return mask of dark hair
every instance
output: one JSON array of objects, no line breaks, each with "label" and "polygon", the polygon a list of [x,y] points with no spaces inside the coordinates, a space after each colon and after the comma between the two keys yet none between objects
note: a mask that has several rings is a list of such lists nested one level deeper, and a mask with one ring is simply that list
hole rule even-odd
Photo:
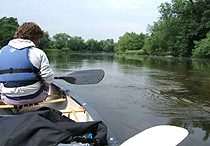
[{"label": "dark hair", "polygon": [[32,22],[28,22],[24,23],[18,27],[17,31],[15,33],[14,38],[19,38],[32,40],[31,39],[41,38],[43,35],[43,31],[41,29],[36,23]]}]

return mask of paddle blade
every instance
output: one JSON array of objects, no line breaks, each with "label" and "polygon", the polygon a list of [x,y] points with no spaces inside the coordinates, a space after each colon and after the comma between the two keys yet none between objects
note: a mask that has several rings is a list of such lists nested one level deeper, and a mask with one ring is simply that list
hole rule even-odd
[{"label": "paddle blade", "polygon": [[175,146],[178,144],[187,137],[188,133],[188,132],[186,129],[179,127],[167,125],[162,125],[158,126],[152,127],[143,131],[132,137],[120,145],[121,146],[130,146],[134,145],[151,146]]},{"label": "paddle blade", "polygon": [[74,84],[76,83],[76,79],[73,77],[60,77],[60,79],[62,79],[69,83]]},{"label": "paddle blade", "polygon": [[73,72],[66,76],[62,77],[55,77],[55,79],[62,79],[68,82],[69,83],[77,85],[95,84],[99,83],[104,77],[105,73],[103,70],[99,69],[96,69],[92,70],[85,70],[77,71]]}]

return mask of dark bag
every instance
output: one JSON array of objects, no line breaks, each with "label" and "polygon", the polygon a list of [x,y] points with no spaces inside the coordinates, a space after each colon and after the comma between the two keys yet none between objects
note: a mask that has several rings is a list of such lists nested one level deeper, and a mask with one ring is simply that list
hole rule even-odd
[{"label": "dark bag", "polygon": [[93,138],[87,141],[92,142],[96,145],[106,145],[107,143],[106,136],[107,138],[107,128],[105,124],[101,121],[85,122],[76,122],[62,115],[62,113],[56,110],[48,108],[42,108],[37,111],[23,114],[19,115],[10,116],[6,116],[0,115],[0,145],[3,146],[54,146],[60,143],[70,143],[75,140],[76,141],[83,141],[84,139],[83,135],[91,134]]}]

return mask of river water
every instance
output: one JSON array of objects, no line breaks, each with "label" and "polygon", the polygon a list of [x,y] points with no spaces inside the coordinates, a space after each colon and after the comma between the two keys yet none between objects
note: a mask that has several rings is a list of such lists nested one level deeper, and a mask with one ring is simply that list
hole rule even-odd
[{"label": "river water", "polygon": [[96,110],[110,128],[119,141],[121,143],[130,137],[147,128],[157,125],[166,124],[187,128],[190,134],[187,139],[180,144],[182,146],[210,146],[210,140],[209,136],[210,132],[210,60],[199,59],[179,58],[152,57],[132,56],[118,56],[111,54],[67,55],[61,54],[59,55],[48,55],[51,64],[57,76],[63,76],[68,74],[72,71],[90,69],[103,69],[106,75],[100,83],[93,85],[73,85],[69,84],[64,81],[60,81],[63,85],[82,98]]}]

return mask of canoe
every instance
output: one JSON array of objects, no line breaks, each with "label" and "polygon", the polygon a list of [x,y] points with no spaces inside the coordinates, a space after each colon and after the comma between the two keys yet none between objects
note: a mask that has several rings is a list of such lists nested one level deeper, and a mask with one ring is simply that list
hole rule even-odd
[{"label": "canoe", "polygon": [[[55,80],[55,82],[49,86],[49,94],[47,98],[43,101],[39,103],[35,104],[19,106],[8,105],[4,105],[2,101],[0,101],[0,114],[5,116],[10,115],[20,115],[18,114],[33,112],[43,107],[49,107],[49,108],[58,110],[61,112],[67,117],[77,122],[84,122],[101,121],[105,122],[102,119],[94,109],[86,102],[84,100],[73,93],[70,90],[63,87]],[[94,84],[100,82],[104,75],[104,73],[99,70],[91,70],[90,72],[88,71],[84,71],[77,73],[78,72],[71,73],[71,78],[68,74],[68,77],[54,77],[58,79],[63,79],[72,84]],[[107,144],[110,146],[118,146],[119,144],[118,140],[116,138],[109,128],[107,128]],[[75,146],[84,145],[84,144],[73,142],[73,144],[69,144],[67,145],[69,146],[73,145]],[[68,144],[58,144],[61,145],[66,145]],[[92,76],[94,76],[94,80],[93,78]],[[85,76],[86,78],[83,77]]]},{"label": "canoe", "polygon": [[[23,109],[18,109],[18,107],[13,107],[9,105],[8,107],[2,108],[0,109],[0,114],[9,115],[14,115],[12,114],[31,112],[29,111],[34,111],[44,106],[45,107],[49,107],[60,111],[66,116],[77,122],[82,122],[99,121],[103,121],[102,119],[94,109],[87,103],[81,98],[74,94],[69,90],[64,88],[57,83],[56,82],[52,84],[51,83],[49,90],[49,95],[46,99],[46,100],[42,102],[37,105],[27,105],[23,107],[20,107]],[[109,146],[115,146],[119,145],[119,143],[109,128],[106,129],[108,130],[107,137],[107,142]],[[72,145],[82,145],[81,143],[75,144],[75,143]],[[4,106],[2,102],[1,104],[2,107]],[[72,144],[68,144],[69,146]]]},{"label": "canoe", "polygon": [[[29,113],[33,112],[42,107],[47,107],[58,110],[64,114],[67,117],[71,119],[77,123],[85,123],[97,121],[102,121],[105,123],[95,110],[86,102],[80,97],[73,93],[71,90],[67,89],[57,82],[56,81],[50,85],[49,90],[49,94],[47,98],[42,102],[36,104],[20,106],[5,105],[0,101],[0,114],[5,116],[22,114],[23,113]],[[140,145],[176,145],[182,141],[187,137],[188,133],[186,129],[179,127],[167,125],[158,125],[160,126],[155,126],[145,130],[124,142],[121,146]],[[95,84],[101,81],[104,76],[104,72],[101,70],[89,70],[85,71],[81,71],[75,72],[63,77],[55,77],[55,79],[62,79],[72,84],[82,85],[87,84]],[[106,124],[106,140],[108,146],[119,146],[119,142],[110,129]],[[84,145],[86,146],[90,144],[77,142],[73,142],[70,144],[57,144],[60,146],[79,146]]]}]

